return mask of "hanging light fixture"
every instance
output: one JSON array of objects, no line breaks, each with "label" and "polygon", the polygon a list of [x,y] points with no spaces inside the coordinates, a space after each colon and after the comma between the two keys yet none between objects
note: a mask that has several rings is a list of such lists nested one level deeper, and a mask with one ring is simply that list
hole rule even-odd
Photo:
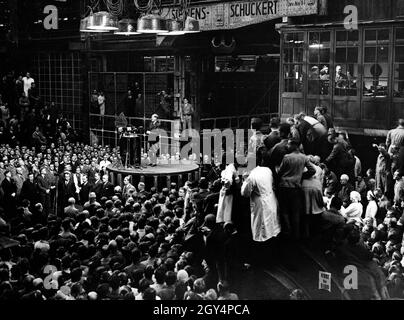
[{"label": "hanging light fixture", "polygon": [[171,36],[182,35],[186,33],[184,32],[183,27],[183,21],[170,19],[171,20],[167,20],[167,26],[168,32],[164,33],[163,33],[160,35]]},{"label": "hanging light fixture", "polygon": [[118,30],[118,22],[116,16],[114,16],[108,12],[104,11],[100,11],[93,14],[89,16],[88,24],[87,28],[91,30],[95,30],[112,31]]},{"label": "hanging light fixture", "polygon": [[119,35],[128,35],[126,36],[133,35],[140,34],[140,33],[136,31],[136,21],[132,19],[127,19],[126,17],[125,19],[121,19],[118,23],[119,30],[115,32],[114,33],[114,34]]},{"label": "hanging light fixture", "polygon": [[90,16],[84,17],[86,18],[81,19],[80,24],[80,32],[89,33],[102,33],[109,32],[106,30],[94,30],[88,29],[88,25],[90,18]]},{"label": "hanging light fixture", "polygon": [[199,21],[192,17],[188,16],[185,21],[185,25],[183,30],[185,34],[186,33],[195,33],[200,32]]},{"label": "hanging light fixture", "polygon": [[149,14],[143,16],[138,19],[137,24],[137,32],[142,33],[151,33],[155,34],[162,33],[168,33],[167,25],[167,21],[158,15],[153,14]]}]

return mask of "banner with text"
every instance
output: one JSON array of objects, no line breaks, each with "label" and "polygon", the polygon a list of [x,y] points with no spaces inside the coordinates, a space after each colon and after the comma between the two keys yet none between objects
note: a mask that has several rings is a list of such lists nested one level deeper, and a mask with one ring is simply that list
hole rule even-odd
[{"label": "banner with text", "polygon": [[[198,20],[202,31],[224,29],[232,29],[275,19],[286,16],[295,16],[312,15],[318,13],[318,0],[262,0],[258,1],[244,1],[230,2],[191,6],[187,10],[186,14]],[[184,12],[176,7],[163,8],[162,16],[169,19],[179,19],[183,18]]]}]

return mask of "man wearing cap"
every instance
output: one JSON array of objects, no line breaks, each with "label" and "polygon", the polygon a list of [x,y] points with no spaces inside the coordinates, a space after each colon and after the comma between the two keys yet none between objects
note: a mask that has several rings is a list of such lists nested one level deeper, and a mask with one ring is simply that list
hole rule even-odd
[{"label": "man wearing cap", "polygon": [[[300,239],[301,231],[301,216],[303,213],[303,194],[301,186],[302,179],[309,178],[315,174],[316,170],[305,155],[300,152],[299,147],[300,142],[293,139],[288,140],[288,148],[291,153],[287,154],[282,161],[279,170],[279,202],[281,215],[282,231],[287,238],[294,240]],[[303,172],[306,167],[307,171]]]}]

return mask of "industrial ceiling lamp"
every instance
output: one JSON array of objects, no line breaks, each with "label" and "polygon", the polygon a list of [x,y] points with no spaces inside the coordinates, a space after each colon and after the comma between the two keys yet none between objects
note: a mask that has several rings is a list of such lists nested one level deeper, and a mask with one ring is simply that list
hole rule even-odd
[{"label": "industrial ceiling lamp", "polygon": [[119,35],[124,35],[128,36],[131,35],[135,35],[140,34],[140,33],[136,31],[136,21],[132,19],[130,19],[124,18],[126,19],[121,19],[118,23],[119,30],[115,32],[114,33],[114,34]]},{"label": "industrial ceiling lamp", "polygon": [[169,19],[171,20],[167,20],[167,26],[168,32],[164,33],[160,34],[162,35],[167,36],[173,36],[186,34],[185,33],[183,29],[183,22],[179,20],[177,20]]},{"label": "industrial ceiling lamp", "polygon": [[157,34],[164,33],[168,33],[167,25],[167,21],[158,15],[154,14],[148,14],[139,18],[137,22],[137,32],[142,33]]},{"label": "industrial ceiling lamp", "polygon": [[200,32],[199,21],[192,17],[188,16],[185,21],[185,25],[183,30],[185,34],[186,33],[195,33]]},{"label": "industrial ceiling lamp", "polygon": [[88,29],[88,25],[90,18],[90,16],[84,17],[86,18],[81,19],[80,24],[80,32],[87,33],[102,33],[109,32],[106,30],[94,30]]},{"label": "industrial ceiling lamp", "polygon": [[118,22],[116,16],[113,15],[108,12],[104,11],[100,11],[93,14],[89,16],[88,25],[87,29],[93,30],[114,31],[118,30]]}]

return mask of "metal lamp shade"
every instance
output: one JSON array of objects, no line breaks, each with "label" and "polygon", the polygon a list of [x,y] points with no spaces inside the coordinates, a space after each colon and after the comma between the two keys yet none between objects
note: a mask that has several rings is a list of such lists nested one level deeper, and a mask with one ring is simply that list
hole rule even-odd
[{"label": "metal lamp shade", "polygon": [[119,35],[135,35],[140,33],[138,32],[136,32],[136,24],[135,20],[131,19],[123,19],[118,22],[119,30],[114,33],[114,34]]},{"label": "metal lamp shade", "polygon": [[116,17],[105,11],[101,11],[89,16],[88,25],[88,29],[92,30],[96,30],[113,31],[118,30],[118,22]]},{"label": "metal lamp shade", "polygon": [[200,32],[199,21],[194,18],[191,17],[187,17],[185,21],[184,32],[187,33],[193,33]]},{"label": "metal lamp shade", "polygon": [[167,24],[168,33],[163,33],[163,35],[172,36],[185,34],[184,30],[183,29],[183,23],[182,21],[174,20],[169,20],[168,19]]},{"label": "metal lamp shade", "polygon": [[81,18],[80,25],[80,32],[89,33],[100,33],[109,32],[106,30],[94,30],[88,29],[88,25],[90,17],[91,16],[89,16],[82,19]]},{"label": "metal lamp shade", "polygon": [[142,17],[139,18],[137,22],[137,32],[142,33],[166,33],[168,32],[167,27],[167,22],[166,20],[161,18],[160,16],[151,14],[152,15],[146,15]]}]

